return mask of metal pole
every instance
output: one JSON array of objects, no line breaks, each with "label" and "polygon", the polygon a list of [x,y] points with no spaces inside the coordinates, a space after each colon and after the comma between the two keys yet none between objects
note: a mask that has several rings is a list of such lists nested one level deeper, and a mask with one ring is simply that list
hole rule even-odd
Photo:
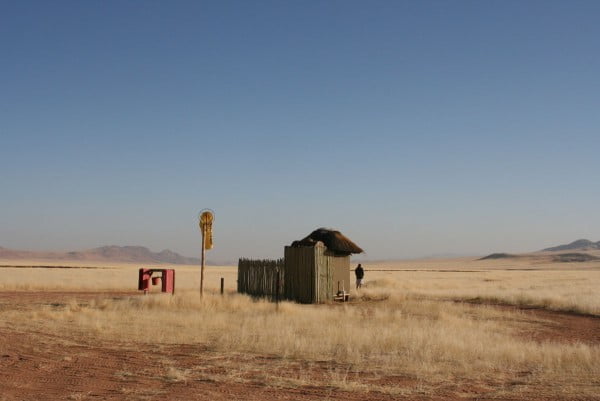
[{"label": "metal pole", "polygon": [[200,296],[204,295],[203,294],[203,285],[204,277],[205,257],[205,229],[203,229],[202,232],[202,246],[201,263],[201,267],[200,288]]}]

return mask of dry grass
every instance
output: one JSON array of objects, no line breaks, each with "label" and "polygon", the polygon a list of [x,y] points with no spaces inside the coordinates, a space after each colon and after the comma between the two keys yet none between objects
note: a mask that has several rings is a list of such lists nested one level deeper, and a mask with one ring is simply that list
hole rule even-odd
[{"label": "dry grass", "polygon": [[475,301],[479,302],[504,303],[514,305],[540,307],[546,309],[596,315],[600,315],[600,270],[563,270],[507,271],[492,270],[472,272],[408,271],[382,272],[367,272],[367,279],[364,292],[373,296],[394,292],[431,298]]},{"label": "dry grass", "polygon": [[[547,263],[534,260],[495,260],[481,261],[463,258],[446,260],[424,260],[366,264],[366,288],[372,291],[397,292],[404,294],[449,299],[513,304],[588,314],[600,315],[600,266],[600,262],[580,263]],[[137,289],[138,265],[125,264],[114,266],[89,269],[77,268],[73,262],[65,264],[71,268],[0,268],[4,278],[0,281],[0,290],[9,291],[15,290],[26,291],[44,290],[58,291],[128,291]],[[225,289],[232,291],[236,290],[237,269],[233,266],[207,267],[205,275],[205,288],[210,292],[218,291],[221,277],[225,278]],[[200,273],[198,266],[176,266],[177,291],[194,290],[199,288]],[[35,261],[24,261],[21,265],[35,264]],[[62,265],[56,261],[48,265]]]},{"label": "dry grass", "polygon": [[[208,380],[269,383],[273,386],[294,387],[309,383],[356,391],[378,391],[391,394],[429,393],[437,386],[461,382],[478,383],[483,386],[509,382],[519,375],[522,385],[498,388],[495,397],[515,393],[530,385],[542,386],[551,394],[562,391],[559,386],[569,386],[580,396],[594,395],[600,384],[600,346],[528,341],[517,334],[527,326],[520,314],[482,305],[455,304],[446,299],[484,299],[595,314],[600,314],[600,270],[503,271],[499,269],[467,272],[416,271],[373,272],[367,264],[367,285],[352,304],[324,305],[301,305],[283,302],[277,312],[274,305],[229,292],[224,298],[210,292],[201,300],[197,293],[198,268],[178,268],[178,294],[174,296],[158,294],[98,300],[84,305],[75,300],[65,305],[38,305],[29,310],[0,310],[0,325],[10,324],[14,328],[42,330],[60,335],[68,342],[102,341],[110,347],[138,347],[140,343],[165,344],[201,344],[217,355],[231,356],[230,368],[221,373],[203,371],[200,365],[191,369],[165,362],[163,381]],[[113,269],[14,269],[0,287],[5,290],[26,289],[82,290],[91,289],[132,290],[137,282],[137,269],[132,266]],[[364,377],[409,376],[419,384],[408,389],[366,382]],[[225,276],[230,291],[235,285],[235,268],[208,268],[207,287],[217,289],[220,276]],[[304,376],[301,368],[291,377],[286,367],[300,363],[330,365],[325,377]],[[260,371],[252,357],[271,356],[282,374]]]},{"label": "dry grass", "polygon": [[[73,264],[58,268],[38,268],[6,267],[0,268],[3,278],[0,282],[0,291],[99,291],[129,291],[137,289],[138,271],[139,267],[148,267],[152,268],[156,266],[125,265],[104,267],[100,264],[92,264],[92,268],[77,266]],[[237,268],[232,266],[224,266],[222,267],[207,267],[205,274],[205,288],[213,291],[220,288],[220,277],[225,278],[225,288],[233,291],[236,287]],[[200,276],[200,268],[196,266],[165,266],[161,268],[175,268],[177,290],[195,290],[199,288]],[[24,263],[16,266],[28,265]],[[57,262],[55,266],[62,266]]]},{"label": "dry grass", "polygon": [[[373,302],[370,294],[366,292],[362,302],[354,305],[314,306],[283,303],[277,313],[273,304],[238,295],[224,296],[210,295],[200,299],[196,293],[132,297],[116,300],[104,300],[83,306],[76,302],[58,308],[50,306],[28,312],[3,312],[3,319],[63,334],[68,330],[73,338],[99,339],[126,347],[135,347],[138,343],[167,344],[204,344],[215,352],[274,356],[286,360],[331,361],[350,370],[425,378],[428,383],[443,383],[457,379],[488,380],[511,376],[517,372],[526,372],[536,380],[586,378],[592,382],[600,376],[600,347],[578,344],[535,343],[515,337],[517,321],[512,314],[487,307],[477,307],[389,294],[381,301]],[[168,367],[164,378],[173,381],[188,380],[189,372]],[[330,380],[343,387],[361,386],[336,370]]]}]

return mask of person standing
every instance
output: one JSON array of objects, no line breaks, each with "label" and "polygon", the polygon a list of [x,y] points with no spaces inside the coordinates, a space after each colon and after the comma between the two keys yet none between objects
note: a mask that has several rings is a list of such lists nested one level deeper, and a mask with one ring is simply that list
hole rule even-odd
[{"label": "person standing", "polygon": [[364,269],[363,269],[361,264],[359,263],[355,270],[356,282],[356,288],[358,289],[362,286],[364,275]]}]

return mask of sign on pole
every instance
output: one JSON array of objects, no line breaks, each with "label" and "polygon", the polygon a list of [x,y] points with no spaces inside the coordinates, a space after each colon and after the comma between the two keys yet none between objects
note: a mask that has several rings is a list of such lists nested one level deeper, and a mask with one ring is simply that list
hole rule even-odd
[{"label": "sign on pole", "polygon": [[214,220],[214,213],[210,209],[206,209],[201,211],[199,215],[199,225],[202,236],[202,245],[201,266],[200,289],[200,294],[202,297],[203,293],[204,269],[205,265],[205,251],[213,248],[212,228],[212,224]]}]

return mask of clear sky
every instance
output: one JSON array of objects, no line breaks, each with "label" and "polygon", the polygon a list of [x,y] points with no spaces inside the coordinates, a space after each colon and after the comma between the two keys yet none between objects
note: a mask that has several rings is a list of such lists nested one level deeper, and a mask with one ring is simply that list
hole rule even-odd
[{"label": "clear sky", "polygon": [[110,244],[147,246],[153,250],[170,249],[191,256],[199,254],[198,211],[206,207],[215,210],[214,249],[208,255],[212,260],[283,256],[283,246],[321,226],[338,228],[364,248],[368,259],[405,258],[447,253],[468,254],[529,251],[581,238],[600,240],[600,1],[349,1],[0,1],[0,246],[25,249],[74,250]]}]

